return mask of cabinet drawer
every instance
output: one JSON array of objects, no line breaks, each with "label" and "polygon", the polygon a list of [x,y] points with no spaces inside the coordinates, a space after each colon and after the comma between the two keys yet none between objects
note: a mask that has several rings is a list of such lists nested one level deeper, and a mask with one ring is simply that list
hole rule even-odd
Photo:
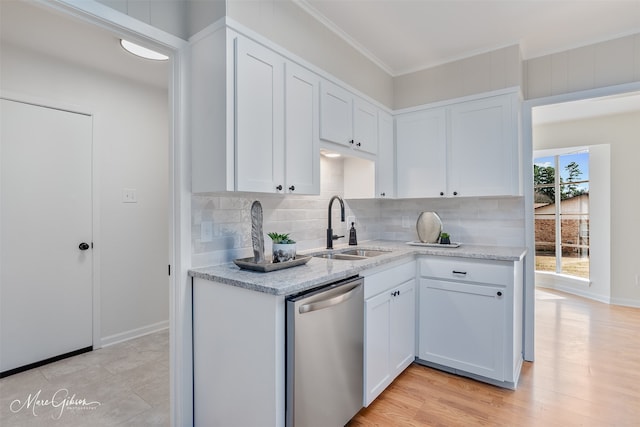
[{"label": "cabinet drawer", "polygon": [[419,260],[419,268],[420,276],[451,280],[495,284],[506,286],[511,286],[513,283],[513,263],[505,261],[479,260],[466,258],[444,257],[424,257]]},{"label": "cabinet drawer", "polygon": [[376,295],[384,291],[389,290],[407,281],[415,279],[416,273],[415,261],[411,261],[406,263],[371,275],[370,276],[365,273],[364,298],[366,299]]}]

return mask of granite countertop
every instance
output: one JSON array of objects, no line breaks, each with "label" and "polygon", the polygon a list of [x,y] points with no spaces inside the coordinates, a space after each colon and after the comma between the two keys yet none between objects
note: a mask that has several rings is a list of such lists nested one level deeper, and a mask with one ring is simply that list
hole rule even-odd
[{"label": "granite countertop", "polygon": [[[432,255],[504,261],[517,261],[523,259],[527,249],[520,247],[508,247],[469,245],[463,244],[457,248],[450,248],[411,246],[404,242],[384,241],[377,240],[362,243],[357,246],[336,245],[334,252],[353,248],[381,250],[387,250],[391,252],[363,260],[350,261],[319,258],[312,258],[304,265],[266,273],[242,270],[232,262],[208,267],[195,268],[189,271],[189,276],[275,295],[288,295],[304,291],[322,284],[353,276],[376,267],[416,255]],[[332,251],[324,249],[302,251],[299,255],[312,255]]]}]

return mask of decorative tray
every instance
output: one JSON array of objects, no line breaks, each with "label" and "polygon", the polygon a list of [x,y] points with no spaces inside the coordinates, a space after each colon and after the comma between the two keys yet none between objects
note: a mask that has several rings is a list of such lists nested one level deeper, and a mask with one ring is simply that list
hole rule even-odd
[{"label": "decorative tray", "polygon": [[305,264],[311,259],[311,256],[296,256],[296,258],[290,261],[275,263],[268,259],[261,263],[257,263],[253,261],[253,257],[239,259],[235,259],[234,263],[242,269],[251,270],[261,272],[270,272],[284,269]]},{"label": "decorative tray", "polygon": [[453,242],[449,244],[433,243],[427,243],[416,241],[410,241],[412,242],[407,242],[408,245],[418,246],[431,247],[452,248],[456,248],[460,246],[462,244]]}]

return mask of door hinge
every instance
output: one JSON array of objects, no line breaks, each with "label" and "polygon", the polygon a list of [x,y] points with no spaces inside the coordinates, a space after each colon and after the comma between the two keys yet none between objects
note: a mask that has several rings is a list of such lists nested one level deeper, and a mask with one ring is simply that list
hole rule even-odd
[{"label": "door hinge", "polygon": [[169,263],[168,268],[168,275],[171,276],[171,266]]}]

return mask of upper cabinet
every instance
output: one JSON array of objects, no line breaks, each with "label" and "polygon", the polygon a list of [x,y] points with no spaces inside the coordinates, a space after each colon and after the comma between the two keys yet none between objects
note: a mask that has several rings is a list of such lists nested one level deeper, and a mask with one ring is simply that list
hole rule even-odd
[{"label": "upper cabinet", "polygon": [[518,120],[518,99],[516,94],[511,93],[396,115],[397,173],[397,197],[466,197],[521,195]]},{"label": "upper cabinet", "polygon": [[236,38],[236,96],[235,100],[236,116],[235,142],[236,148],[236,187],[238,191],[271,192],[281,190],[284,185],[284,150],[285,146],[284,135],[284,77],[285,60],[280,55],[245,38]]},{"label": "upper cabinet", "polygon": [[378,146],[377,159],[375,168],[376,190],[376,197],[381,198],[393,198],[396,196],[395,167],[394,121],[392,116],[382,111],[378,111]]},{"label": "upper cabinet", "polygon": [[328,81],[321,81],[320,108],[320,139],[373,154],[377,154],[378,142],[377,114],[378,109],[374,106],[344,89]]},{"label": "upper cabinet", "polygon": [[397,156],[396,160],[397,182],[397,197],[402,198],[411,198],[445,196],[446,187],[446,111],[443,107],[404,114],[396,116],[396,144]]},{"label": "upper cabinet", "polygon": [[319,129],[319,77],[305,69],[294,64],[274,51],[228,29],[220,29],[192,42],[191,50],[192,72],[191,86],[192,116],[192,192],[240,191],[275,193],[320,194]]}]

